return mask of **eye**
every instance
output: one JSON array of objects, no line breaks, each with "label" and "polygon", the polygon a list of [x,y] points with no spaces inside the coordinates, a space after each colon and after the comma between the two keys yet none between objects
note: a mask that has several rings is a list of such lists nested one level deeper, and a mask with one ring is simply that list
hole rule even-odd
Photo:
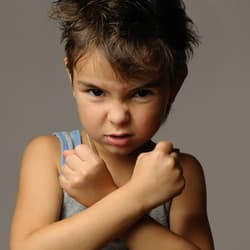
[{"label": "eye", "polygon": [[137,97],[141,98],[146,97],[153,94],[153,92],[151,90],[147,89],[139,89],[135,92],[134,96]]},{"label": "eye", "polygon": [[103,95],[104,93],[101,89],[95,88],[93,89],[89,89],[88,92],[93,96],[94,96],[98,97]]}]

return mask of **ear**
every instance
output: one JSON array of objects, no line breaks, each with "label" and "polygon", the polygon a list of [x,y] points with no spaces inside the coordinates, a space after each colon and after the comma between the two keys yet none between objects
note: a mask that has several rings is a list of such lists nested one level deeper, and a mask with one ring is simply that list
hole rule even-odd
[{"label": "ear", "polygon": [[174,102],[175,98],[182,86],[182,85],[188,74],[188,69],[186,63],[178,72],[176,76],[171,90],[170,99],[170,103],[172,104]]},{"label": "ear", "polygon": [[71,83],[72,83],[72,77],[69,70],[68,65],[68,58],[66,57],[64,57],[64,63],[67,74]]},{"label": "ear", "polygon": [[75,93],[74,95],[73,85],[73,81],[71,73],[68,66],[68,58],[66,57],[64,57],[64,63],[65,67],[69,80],[70,81],[73,94],[74,97]]}]

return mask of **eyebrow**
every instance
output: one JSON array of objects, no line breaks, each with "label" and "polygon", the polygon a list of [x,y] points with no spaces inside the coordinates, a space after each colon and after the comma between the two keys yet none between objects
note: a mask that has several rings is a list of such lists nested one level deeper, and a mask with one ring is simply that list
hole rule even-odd
[{"label": "eyebrow", "polygon": [[101,88],[92,83],[81,81],[79,80],[77,81],[78,85],[83,86],[89,88]]},{"label": "eyebrow", "polygon": [[[133,89],[148,88],[157,88],[161,86],[162,86],[162,82],[159,80],[156,80],[152,81],[136,86],[135,85]],[[78,85],[83,86],[89,88],[103,88],[100,86],[98,86],[92,83],[79,80],[77,81]]]},{"label": "eyebrow", "polygon": [[156,88],[162,86],[162,82],[159,80],[152,80],[152,81],[145,83],[138,87],[139,88]]}]

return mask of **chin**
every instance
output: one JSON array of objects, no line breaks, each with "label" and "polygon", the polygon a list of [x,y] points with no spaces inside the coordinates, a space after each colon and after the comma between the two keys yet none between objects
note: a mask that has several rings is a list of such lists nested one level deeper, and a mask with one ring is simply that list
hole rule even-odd
[{"label": "chin", "polygon": [[108,145],[109,146],[105,147],[105,150],[112,154],[119,156],[127,156],[134,153],[135,149],[134,149],[130,147],[116,147]]},{"label": "chin", "polygon": [[119,147],[111,145],[105,145],[105,150],[108,152],[117,156],[127,156],[138,155],[143,152],[151,150],[149,144],[151,145],[151,142],[145,142],[144,144],[136,145],[133,144],[132,146],[130,145],[123,147]]}]

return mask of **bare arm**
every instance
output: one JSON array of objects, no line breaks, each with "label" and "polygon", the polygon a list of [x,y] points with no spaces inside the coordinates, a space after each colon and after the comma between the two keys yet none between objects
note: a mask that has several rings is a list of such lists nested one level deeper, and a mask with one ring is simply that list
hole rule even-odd
[{"label": "bare arm", "polygon": [[[144,154],[144,157],[140,157],[139,162],[139,168],[137,168],[138,162],[137,162],[132,179],[136,178],[135,186],[140,187],[136,190],[141,190],[145,195],[145,189],[148,189],[146,196],[142,194],[143,199],[140,204],[144,204],[145,200],[151,200],[150,194],[154,196],[153,200],[162,190],[168,193],[167,197],[171,196],[182,189],[182,177],[179,166],[176,166],[174,158],[168,156],[167,152],[171,150],[171,144],[167,143],[161,143],[157,150],[150,153]],[[106,167],[96,159],[96,155],[91,153],[87,146],[81,146],[76,148],[75,154],[82,158],[83,162],[75,156],[73,156],[74,152],[71,152],[72,156],[71,158],[66,158],[69,165],[63,167],[66,178],[62,183],[67,192],[84,205],[90,205],[95,200],[99,200],[99,194],[103,195],[97,184],[102,182],[99,177],[106,179],[105,183],[110,182],[110,179],[105,171]],[[126,242],[130,249],[156,249],[171,249],[193,250],[198,248],[193,243],[174,233],[168,230],[146,215],[143,220],[140,220],[137,224],[132,226],[129,230],[122,234],[121,238]],[[160,171],[168,179],[164,184],[166,185],[160,185],[160,190],[151,191],[153,186],[155,181],[161,180],[161,176],[156,175],[154,180],[154,174],[163,166],[164,172]],[[86,171],[88,172],[90,177],[86,179]],[[147,181],[147,186],[144,181],[149,179],[153,181]],[[88,195],[88,190],[91,190],[91,195]],[[93,164],[93,158],[95,161],[97,164]],[[91,178],[92,182],[88,182],[89,178]],[[164,161],[166,163],[167,169],[164,165]],[[96,183],[93,187],[91,183]],[[96,194],[92,194],[94,189]],[[92,160],[88,161],[89,156]],[[81,195],[84,191],[84,197]],[[110,184],[112,185],[112,180]]]},{"label": "bare arm", "polygon": [[142,248],[146,250],[156,249],[192,249],[213,250],[214,248],[213,242],[206,211],[206,191],[205,182],[201,166],[198,161],[191,156],[183,154],[181,158],[183,169],[183,174],[185,178],[185,187],[181,194],[174,198],[171,206],[170,217],[170,230],[168,230],[152,219],[145,217],[145,219],[140,221],[123,235],[122,238],[128,245],[130,249],[137,250]]},{"label": "bare arm", "polygon": [[[149,163],[150,158],[155,165],[155,159],[160,158],[160,163],[167,156],[160,151],[148,154],[141,158],[142,163],[137,168],[137,174],[125,185],[109,194],[85,210],[73,216],[63,220],[58,221],[61,206],[62,194],[59,183],[58,173],[60,154],[60,147],[56,138],[52,136],[44,136],[34,139],[27,147],[22,158],[19,182],[19,189],[16,208],[13,218],[11,229],[11,233],[10,246],[12,250],[38,250],[55,249],[62,250],[75,249],[73,250],[83,249],[87,250],[100,248],[108,241],[120,234],[127,229],[144,215],[150,208],[166,199],[167,196],[179,191],[182,184],[182,178],[180,178],[178,169],[175,169],[171,158],[169,164],[165,164],[156,172]],[[170,184],[168,189],[161,192],[160,187],[166,182]],[[162,175],[160,171],[167,171],[170,175]],[[69,157],[68,161],[76,159],[74,157]],[[139,183],[146,183],[142,187]],[[150,178],[157,173],[154,179]],[[159,194],[157,196],[153,195],[155,193]],[[146,169],[144,165],[148,165]]]},{"label": "bare arm", "polygon": [[[61,221],[57,221],[60,212],[62,191],[59,187],[57,170],[59,163],[57,162],[60,157],[59,146],[57,151],[54,146],[58,143],[56,139],[49,137],[40,137],[31,142],[25,151],[21,165],[19,190],[16,208],[11,229],[11,249],[15,250],[22,249],[30,250],[65,249],[98,249],[114,237],[130,228],[131,229],[124,238],[132,249],[141,249],[142,239],[146,236],[149,243],[145,249],[155,249],[155,244],[164,249],[168,249],[167,246],[171,249],[175,246],[180,249],[196,249],[192,244],[178,236],[164,229],[156,223],[149,221],[140,222],[134,227],[131,227],[134,224],[151,208],[165,200],[171,195],[178,193],[182,185],[182,179],[172,160],[168,157],[169,164],[164,164],[156,171],[151,165],[157,161],[162,162],[167,155],[161,151],[164,146],[158,147],[157,152],[149,153],[141,157],[142,162],[135,172],[129,183],[111,193],[87,209],[71,217]],[[167,183],[167,188],[162,190],[163,183]],[[143,188],[140,183],[144,183],[147,182]],[[163,172],[169,173],[163,176]]]},{"label": "bare arm", "polygon": [[214,250],[214,245],[210,228],[207,215],[206,187],[205,183],[205,179],[202,168],[199,162],[191,155],[183,154],[181,161],[183,165],[183,172],[185,179],[186,184],[182,194],[174,198],[171,206],[170,215],[170,225],[171,231],[196,244],[200,249],[205,250]]},{"label": "bare arm", "polygon": [[58,180],[58,174],[57,167],[60,156],[59,148],[57,139],[50,137],[38,137],[29,144],[26,149],[22,158],[17,203],[11,227],[11,233],[10,246],[12,250],[35,250],[58,249],[62,250],[75,249],[97,249],[110,240],[123,229],[123,230],[133,223],[144,213],[133,192],[129,192],[125,186],[107,196],[91,207],[71,217],[58,222],[60,211],[62,194]]},{"label": "bare arm", "polygon": [[191,242],[185,239],[180,235],[174,233],[167,229],[163,226],[149,217],[145,217],[144,219],[139,221],[136,225],[133,226],[126,232],[120,237],[124,240],[129,247],[130,250],[138,250],[142,249],[147,250],[151,250],[155,249],[160,250],[175,250],[173,249],[180,250],[178,249],[187,250],[198,250],[200,249]]}]

